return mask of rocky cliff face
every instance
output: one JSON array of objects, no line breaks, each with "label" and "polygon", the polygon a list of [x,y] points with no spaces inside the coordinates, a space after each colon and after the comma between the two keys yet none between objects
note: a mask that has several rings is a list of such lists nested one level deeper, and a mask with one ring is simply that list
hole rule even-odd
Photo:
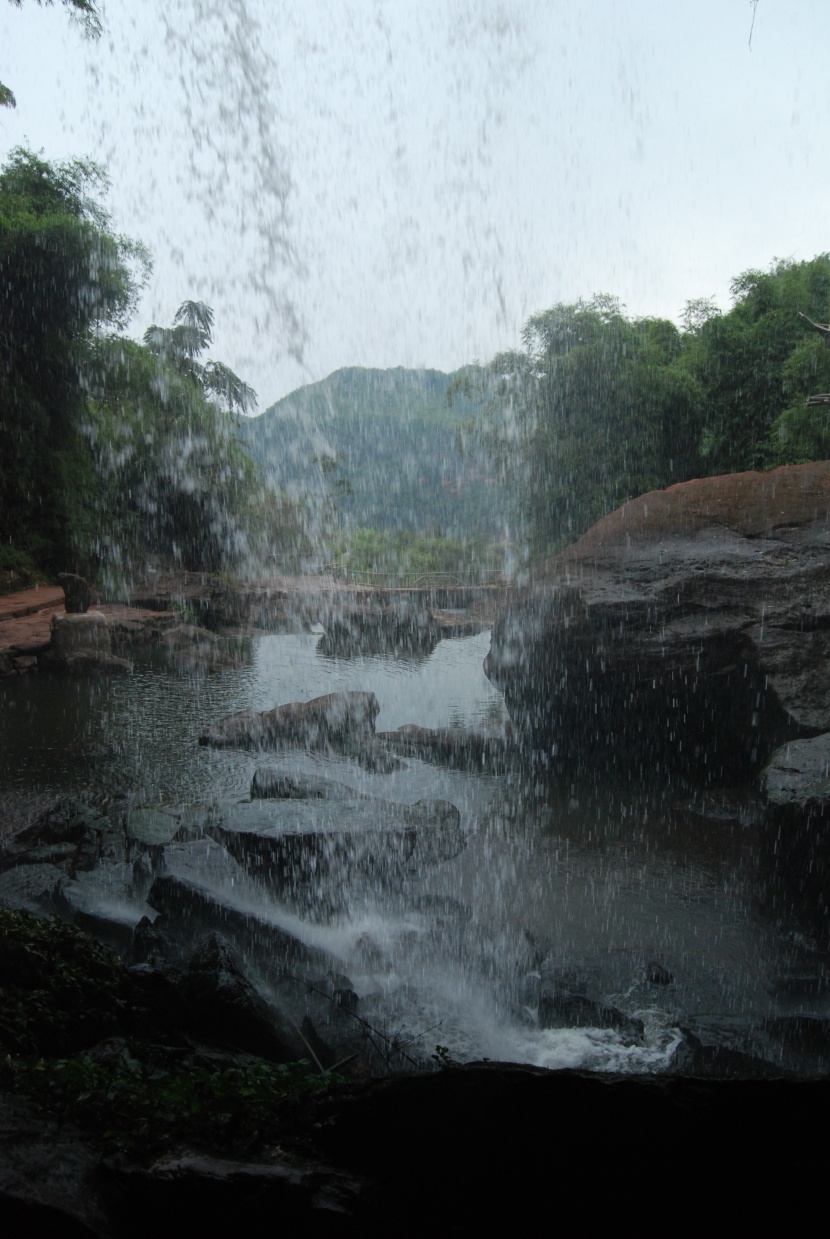
[{"label": "rocky cliff face", "polygon": [[570,548],[541,566],[531,586],[494,628],[485,672],[504,692],[512,718],[542,760],[572,770],[614,771],[645,779],[671,771],[693,782],[727,782],[761,768],[781,742],[830,730],[830,461],[696,480],[639,497],[601,520]]}]

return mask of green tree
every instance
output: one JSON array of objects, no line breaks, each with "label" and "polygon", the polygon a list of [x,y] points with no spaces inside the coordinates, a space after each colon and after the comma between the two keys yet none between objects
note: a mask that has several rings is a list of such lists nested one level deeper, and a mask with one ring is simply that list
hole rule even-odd
[{"label": "green tree", "polygon": [[805,397],[813,391],[830,389],[830,355],[802,315],[824,320],[830,308],[830,255],[824,254],[804,263],[778,259],[768,271],[749,270],[732,281],[733,307],[727,315],[712,314],[685,332],[684,366],[704,393],[706,411],[701,443],[705,472],[718,473],[763,467],[826,456],[828,445],[826,411],[805,409]]},{"label": "green tree", "polygon": [[203,357],[211,342],[213,311],[198,301],[182,304],[171,328],[150,327],[142,345],[123,336],[150,262],[144,248],[115,234],[99,199],[107,181],[95,165],[79,161],[53,165],[27,151],[17,150],[0,173],[0,509],[0,545],[18,562],[27,555],[48,571],[71,567],[91,575],[102,570],[123,578],[150,554],[192,568],[220,568],[241,561],[273,525],[274,505],[237,439],[239,415],[254,405],[256,395],[229,367]]},{"label": "green tree", "polygon": [[100,490],[102,536],[96,549],[102,560],[128,572],[147,551],[191,569],[216,569],[236,563],[253,551],[266,499],[253,462],[236,440],[236,414],[255,405],[255,392],[219,361],[201,362],[201,355],[211,344],[213,311],[201,302],[187,301],[180,306],[171,328],[149,327],[143,345],[114,336],[97,341],[89,415],[84,429],[92,448]]},{"label": "green tree", "polygon": [[50,164],[27,150],[16,149],[0,173],[0,366],[0,538],[54,569],[79,564],[93,532],[84,494],[92,488],[91,463],[82,427],[86,411],[95,343],[101,333],[127,323],[150,262],[143,247],[113,233],[110,220],[98,200],[107,180],[98,166],[81,160]]},{"label": "green tree", "polygon": [[678,365],[684,344],[679,330],[669,321],[652,319],[628,320],[616,299],[600,295],[589,302],[559,304],[527,321],[523,334],[523,349],[500,355],[478,374],[490,397],[484,417],[485,437],[520,507],[525,532],[532,554],[544,554],[575,538],[601,516],[634,495],[688,476],[696,468],[701,396],[694,379]]}]

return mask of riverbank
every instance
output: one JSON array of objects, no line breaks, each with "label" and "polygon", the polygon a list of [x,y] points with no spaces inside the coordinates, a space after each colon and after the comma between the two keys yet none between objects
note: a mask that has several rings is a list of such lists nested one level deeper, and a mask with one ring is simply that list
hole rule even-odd
[{"label": "riverbank", "polygon": [[[418,641],[468,635],[488,628],[506,601],[507,590],[500,586],[449,586],[396,589],[347,584],[325,576],[285,577],[235,580],[203,574],[157,574],[134,587],[129,603],[106,601],[95,605],[117,644],[142,641],[172,627],[196,623],[215,633],[236,633],[253,631],[300,632],[319,622],[330,630],[334,642],[368,651],[375,647],[385,648],[411,640],[414,625]],[[0,597],[0,676],[27,674],[45,668],[53,642],[53,617],[65,615],[64,591],[61,587],[42,586]]]}]

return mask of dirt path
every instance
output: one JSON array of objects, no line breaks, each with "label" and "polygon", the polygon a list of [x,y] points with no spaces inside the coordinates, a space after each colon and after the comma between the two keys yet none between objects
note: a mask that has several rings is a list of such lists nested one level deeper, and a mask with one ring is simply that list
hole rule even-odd
[{"label": "dirt path", "polygon": [[49,646],[51,638],[51,621],[53,614],[65,612],[63,588],[43,586],[0,597],[0,675],[28,671],[37,665],[37,655]]}]

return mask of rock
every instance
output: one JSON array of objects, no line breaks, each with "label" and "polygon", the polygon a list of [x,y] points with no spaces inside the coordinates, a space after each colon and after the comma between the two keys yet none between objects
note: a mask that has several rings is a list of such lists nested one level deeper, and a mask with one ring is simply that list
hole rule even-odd
[{"label": "rock", "polygon": [[[773,1215],[786,1231],[794,1194],[812,1196],[812,1209],[821,1211],[823,1159],[813,1124],[821,1125],[830,1082],[629,1078],[490,1063],[458,1067],[425,1076],[403,1076],[344,1091],[319,1108],[321,1126],[315,1133],[315,1146],[337,1164],[371,1176],[378,1184],[383,1209],[396,1218],[406,1217],[409,1234],[490,1234],[495,1224],[509,1229],[519,1201],[529,1216],[544,1210],[550,1183],[551,1141],[540,1137],[555,1114],[556,1178],[571,1196],[590,1202],[591,1230],[618,1226],[620,1204],[635,1183],[650,1208],[671,1213],[683,1202],[684,1226],[703,1227],[713,1198],[724,1208],[729,1229],[739,1232],[748,1206],[763,1230]],[[742,1191],[733,1192],[736,1148],[741,1150]],[[689,1175],[707,1178],[707,1192],[689,1192]],[[597,1190],[595,1152],[602,1166],[602,1190]],[[774,1130],[788,1133],[783,1141],[770,1140]],[[642,1163],[645,1145],[649,1148],[648,1167]]]},{"label": "rock", "polygon": [[289,1062],[301,1056],[303,1049],[301,1039],[287,1027],[278,1011],[268,1005],[246,976],[239,959],[220,934],[212,933],[199,947],[189,961],[184,987],[198,1037],[279,1062]]},{"label": "rock", "polygon": [[543,977],[538,1004],[538,1021],[541,1029],[579,1027],[612,1028],[627,1034],[635,1042],[641,1040],[644,1026],[640,1020],[629,1017],[618,1008],[595,1001],[587,996],[546,984]]},{"label": "rock", "polygon": [[129,808],[125,818],[125,833],[129,841],[149,849],[161,847],[171,842],[180,828],[180,818],[174,813],[165,809],[149,808]]},{"label": "rock", "polygon": [[22,655],[13,656],[13,665],[16,670],[21,673],[38,670],[38,660],[36,655],[32,654]]},{"label": "rock", "polygon": [[460,853],[466,842],[457,807],[444,801],[418,801],[413,807],[379,800],[358,799],[338,801],[265,800],[225,806],[218,829],[220,839],[229,852],[255,876],[285,897],[292,897],[310,912],[340,908],[357,882],[398,883],[404,875],[447,860]]},{"label": "rock", "polygon": [[667,986],[674,983],[674,977],[671,972],[657,961],[652,960],[647,964],[646,973],[646,979],[648,984],[654,985]]},{"label": "rock", "polygon": [[812,808],[823,814],[824,807],[830,805],[830,731],[809,739],[792,741],[777,750],[761,775],[761,785],[768,804],[777,808],[789,806],[797,807],[802,812]]},{"label": "rock", "polygon": [[458,769],[490,773],[504,771],[513,763],[514,747],[508,737],[494,736],[452,728],[432,729],[406,723],[394,731],[378,733],[377,740],[395,752],[428,760],[434,760]]},{"label": "rock", "polygon": [[231,747],[262,749],[290,745],[312,748],[340,747],[362,743],[374,735],[374,720],[380,708],[374,693],[353,691],[333,693],[304,702],[290,703],[262,713],[246,710],[227,718],[200,737],[199,744],[220,748]]},{"label": "rock", "polygon": [[223,647],[218,636],[205,628],[189,624],[180,624],[161,634],[161,644],[173,668],[182,675],[200,671],[214,672],[231,668],[238,668],[243,665],[241,660],[235,657]]},{"label": "rock", "polygon": [[55,905],[63,917],[121,953],[127,953],[132,946],[134,930],[142,918],[148,916],[152,910],[136,892],[132,880],[132,866],[125,862],[100,867],[95,873],[79,872],[74,879],[63,878],[55,892]]},{"label": "rock", "polygon": [[[620,1205],[636,1187],[659,1216],[671,1217],[682,1200],[684,1226],[711,1230],[712,1202],[717,1201],[718,1226],[739,1235],[749,1224],[759,1229],[791,1230],[794,1206],[820,1217],[826,1156],[819,1133],[826,1118],[830,1080],[686,1079],[672,1075],[634,1078],[482,1062],[423,1074],[401,1074],[336,1088],[313,1103],[301,1151],[261,1150],[253,1161],[231,1160],[220,1150],[171,1149],[152,1163],[102,1157],[85,1132],[19,1098],[0,1100],[0,1220],[7,1235],[172,1239],[185,1233],[261,1235],[280,1227],[298,1235],[371,1237],[396,1233],[467,1235],[515,1226],[517,1201],[531,1218],[550,1205],[552,1155],[556,1162],[556,1179],[575,1199],[590,1201],[591,1229],[619,1227]],[[741,1155],[741,1191],[735,1191],[736,1148]],[[707,1183],[707,1191],[689,1192],[690,1179]],[[555,1115],[554,1144],[539,1135],[549,1128]]]},{"label": "rock", "polygon": [[354,755],[357,762],[360,767],[370,773],[383,775],[393,773],[406,768],[406,763],[391,755],[378,743],[361,745]]},{"label": "rock", "polygon": [[438,627],[429,610],[419,604],[400,599],[394,605],[346,608],[341,604],[321,613],[320,619],[325,631],[317,646],[317,652],[323,656],[345,659],[392,653],[396,657],[417,654],[427,656],[436,648],[441,635]]},{"label": "rock", "polygon": [[90,607],[97,599],[95,592],[85,579],[78,575],[70,573],[59,573],[57,579],[64,591],[65,599],[65,609],[67,614],[78,614],[87,613]]},{"label": "rock", "polygon": [[58,615],[53,615],[51,625],[53,651],[56,655],[67,656],[81,652],[110,653],[112,648],[111,632],[104,615],[99,611]]},{"label": "rock", "polygon": [[823,1015],[799,1013],[794,1015],[771,1017],[763,1023],[764,1031],[768,1033],[781,1056],[799,1075],[826,1075],[830,1067],[830,1019]]},{"label": "rock", "polygon": [[131,990],[131,1003],[146,1023],[142,1031],[146,1035],[151,1030],[157,1038],[159,1031],[178,1044],[193,1031],[193,1016],[186,992],[184,973],[158,954],[153,954],[147,960],[130,964],[126,970]]},{"label": "rock", "polygon": [[165,932],[179,943],[190,944],[198,937],[217,931],[229,939],[245,958],[255,958],[269,981],[278,981],[288,974],[303,979],[307,974],[343,970],[343,963],[327,952],[302,941],[286,925],[287,917],[263,898],[262,889],[223,847],[209,839],[187,844],[176,844],[166,849],[166,871],[157,875],[147,896],[149,907],[165,915]]},{"label": "rock", "polygon": [[365,1200],[372,1197],[369,1185],[359,1177],[294,1156],[281,1161],[243,1162],[196,1152],[178,1151],[147,1166],[120,1163],[106,1168],[110,1191],[120,1204],[120,1221],[130,1227],[117,1233],[132,1236],[152,1235],[164,1239],[184,1233],[258,1235],[272,1232],[277,1218],[281,1231],[327,1237],[370,1235],[362,1218],[375,1219]]},{"label": "rock", "polygon": [[40,665],[49,669],[79,674],[100,672],[117,674],[132,672],[132,663],[112,653],[112,635],[105,616],[96,610],[78,614],[54,615],[51,622],[51,644],[46,653],[39,656]]},{"label": "rock", "polygon": [[773,1079],[789,1074],[781,1063],[781,1045],[763,1044],[759,1028],[748,1021],[744,1022],[716,1019],[694,1021],[692,1028],[680,1024],[682,1040],[675,1053],[671,1067],[672,1072],[684,1076],[723,1079]]},{"label": "rock", "polygon": [[102,814],[82,801],[69,798],[59,802],[40,815],[34,823],[7,841],[0,855],[0,871],[21,864],[47,863],[64,865],[73,874],[94,869],[102,855],[119,861],[123,848],[120,833]]},{"label": "rock", "polygon": [[276,767],[260,767],[255,771],[251,786],[251,799],[317,799],[340,800],[363,799],[362,795],[346,785],[332,780],[301,776],[285,775]]},{"label": "rock", "polygon": [[0,906],[15,911],[27,911],[42,916],[54,915],[55,911],[54,899],[59,883],[65,876],[64,871],[53,864],[48,862],[33,864],[21,864],[0,874]]},{"label": "rock", "polygon": [[830,729],[830,461],[773,470],[700,479],[639,497],[608,516],[538,571],[531,587],[495,625],[485,670],[504,692],[507,706],[525,740],[545,762],[592,772],[618,769],[640,778],[668,769],[699,783],[732,782],[743,772],[759,771],[774,749],[789,738]]},{"label": "rock", "polygon": [[767,801],[762,830],[762,872],[766,884],[767,900],[781,916],[793,915],[826,945],[830,940],[830,738],[829,732],[806,740],[792,741],[776,751],[762,774],[761,785]]},{"label": "rock", "polygon": [[[129,956],[133,965],[148,964],[155,964],[166,959],[171,951],[171,945],[160,924],[156,924],[145,914],[134,928]],[[157,917],[156,922],[163,922],[163,917]]]},{"label": "rock", "polygon": [[0,1226],[8,1239],[17,1236],[31,1238],[65,1236],[74,1239],[106,1239],[113,1234],[108,1213],[97,1190],[101,1152],[84,1133],[63,1117],[57,1118],[44,1113],[42,1107],[24,1097],[0,1096]]}]

